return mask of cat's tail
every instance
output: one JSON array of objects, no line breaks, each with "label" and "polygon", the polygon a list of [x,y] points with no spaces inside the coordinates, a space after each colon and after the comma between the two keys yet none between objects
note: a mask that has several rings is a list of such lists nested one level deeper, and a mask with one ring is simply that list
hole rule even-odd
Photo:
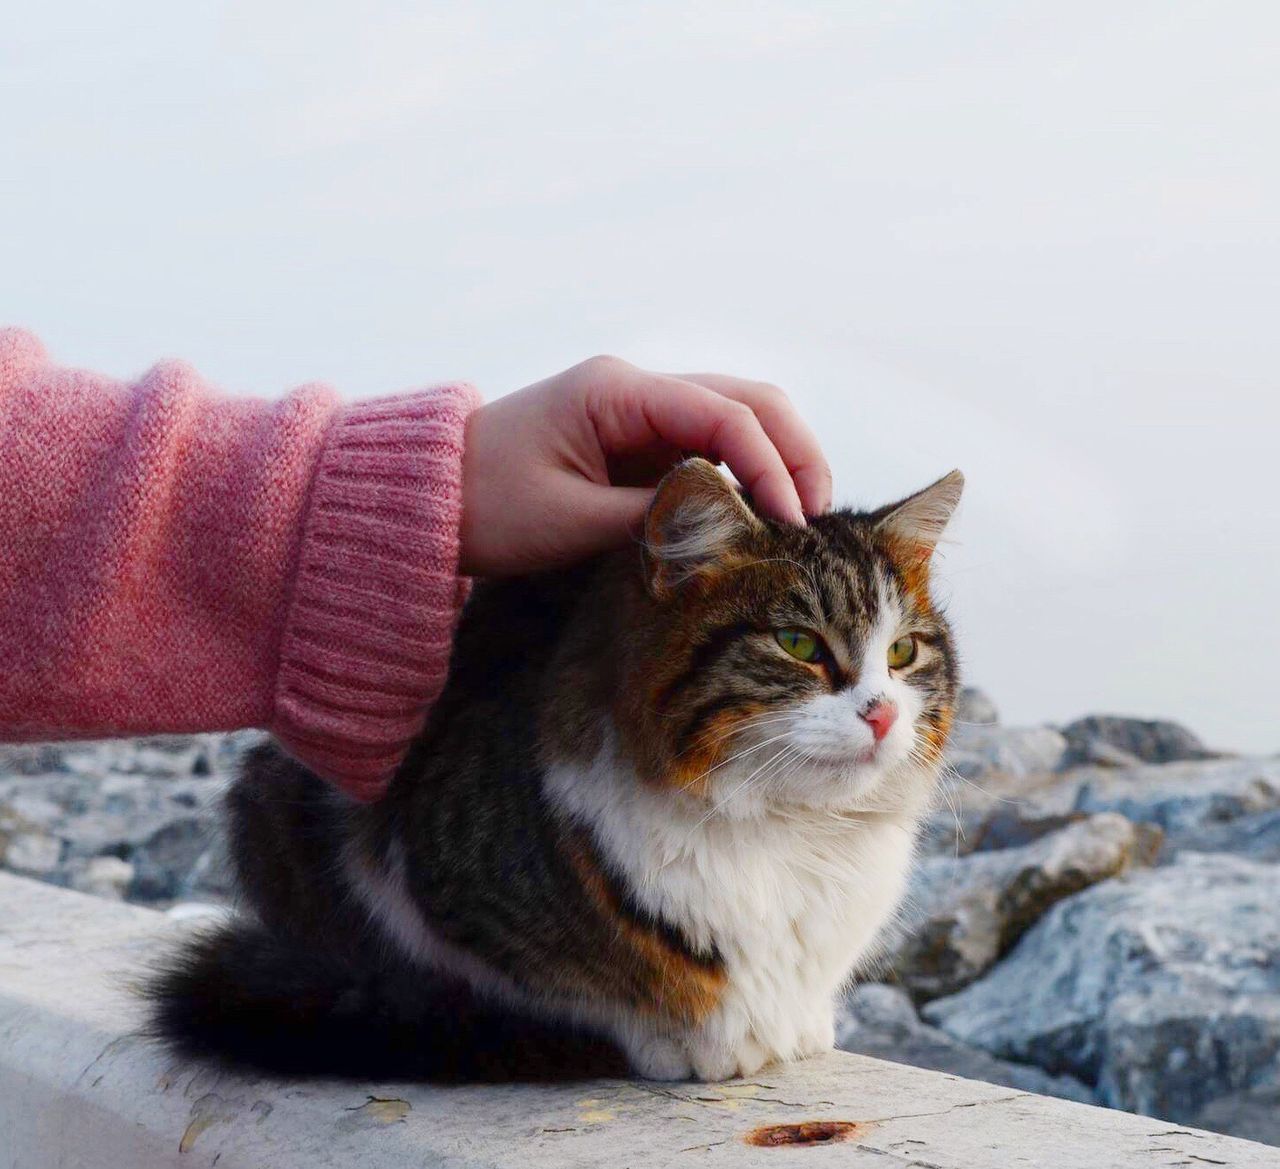
[{"label": "cat's tail", "polygon": [[188,940],[143,989],[151,1005],[151,1034],[183,1056],[222,1061],[273,1074],[480,1081],[541,1080],[624,1074],[626,1065],[613,1047],[599,1039],[516,1015],[495,1004],[480,1000],[465,986],[392,962],[372,969],[358,968],[340,956],[318,952],[247,919],[232,921]]}]

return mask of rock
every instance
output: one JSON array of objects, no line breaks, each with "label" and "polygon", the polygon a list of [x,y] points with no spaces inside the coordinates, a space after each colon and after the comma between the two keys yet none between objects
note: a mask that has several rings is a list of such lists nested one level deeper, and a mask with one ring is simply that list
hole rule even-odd
[{"label": "rock", "polygon": [[39,830],[39,825],[32,823],[16,809],[11,799],[0,804],[0,857],[12,836],[20,833]]},{"label": "rock", "polygon": [[954,717],[957,725],[993,726],[999,724],[999,712],[993,701],[982,691],[975,687],[967,686],[960,690],[956,704]]},{"label": "rock", "polygon": [[0,745],[0,775],[40,775],[53,773],[63,770],[61,745],[53,744]]},{"label": "rock", "polygon": [[13,795],[6,803],[9,814],[18,817],[27,824],[47,830],[61,819],[64,811],[57,803],[33,792],[21,792]]},{"label": "rock", "polygon": [[1183,762],[1121,769],[1092,767],[1075,769],[1055,777],[1027,784],[1020,797],[1013,789],[1005,788],[1000,796],[1019,798],[1025,816],[1046,816],[1115,811],[1132,820],[1159,824],[1170,836],[1280,808],[1280,757]]},{"label": "rock", "polygon": [[1059,770],[1068,750],[1067,740],[1052,727],[1010,728],[958,724],[952,732],[947,751],[947,762],[965,779],[980,779],[993,773],[1020,777]]},{"label": "rock", "polygon": [[62,859],[63,843],[57,837],[39,832],[18,832],[10,837],[4,851],[3,860],[5,867],[24,875],[48,877],[56,872]]},{"label": "rock", "polygon": [[1076,766],[1089,765],[1120,768],[1141,766],[1145,760],[1118,747],[1099,739],[1088,739],[1079,749],[1069,748],[1061,765],[1065,770]]},{"label": "rock", "polygon": [[1179,830],[1166,841],[1166,855],[1171,857],[1181,851],[1222,852],[1259,861],[1280,862],[1280,809]]},{"label": "rock", "polygon": [[1247,1091],[1227,1094],[1214,1099],[1187,1122],[1194,1126],[1272,1145],[1280,1145],[1280,1085],[1263,1085]]},{"label": "rock", "polygon": [[135,877],[129,892],[130,898],[145,901],[172,899],[180,894],[197,862],[208,846],[211,833],[206,821],[195,818],[185,818],[170,822],[152,834],[133,854],[131,859],[135,869]]},{"label": "rock", "polygon": [[44,869],[35,873],[30,842],[19,845],[19,858],[30,875],[115,897],[121,868],[92,865],[96,857],[110,857],[134,866],[127,896],[149,902],[196,894],[213,900],[230,896],[230,880],[224,854],[215,847],[222,791],[245,748],[262,736],[255,734],[103,743],[78,743],[58,750],[62,769],[51,773],[0,775],[0,864],[11,837],[28,832],[60,841],[60,860],[50,869],[53,845],[43,845]]},{"label": "rock", "polygon": [[982,1050],[956,1041],[944,1032],[921,1022],[906,992],[895,986],[871,983],[853,988],[837,1013],[837,1048],[1024,1090],[1094,1104],[1094,1095],[1087,1087],[1069,1076],[1052,1076],[1035,1067],[998,1060]]},{"label": "rock", "polygon": [[1024,846],[1087,818],[1085,813],[1074,812],[1065,814],[1041,815],[1029,814],[1021,805],[1003,805],[981,819],[965,841],[964,852],[996,851]]},{"label": "rock", "polygon": [[1160,763],[1216,758],[1192,732],[1174,722],[1113,716],[1093,715],[1076,720],[1061,730],[1070,748],[1064,766],[1093,763],[1126,766],[1135,762]]},{"label": "rock", "polygon": [[928,857],[919,862],[913,875],[904,937],[897,945],[890,961],[896,979],[920,1002],[956,992],[985,973],[1048,908],[1091,885],[1155,860],[1161,841],[1160,829],[1134,824],[1113,812],[1082,818],[1021,847],[971,854],[965,857]]},{"label": "rock", "polygon": [[929,1003],[924,1017],[960,1041],[982,1047],[999,1058],[1035,1064],[1055,1074],[1068,1073],[1095,1087],[1100,1103],[1188,1124],[1215,1100],[1280,1079],[1280,867],[1224,856],[1186,853],[1164,868],[1140,871],[1092,887],[1054,906],[989,974],[956,995]]},{"label": "rock", "polygon": [[84,868],[71,879],[71,886],[79,891],[118,900],[123,899],[135,876],[134,866],[115,856],[101,856],[92,858]]},{"label": "rock", "polygon": [[1118,772],[1092,772],[1076,790],[1073,810],[1088,812],[1112,810],[1132,818],[1159,824],[1172,835],[1266,811],[1280,808],[1280,761],[1234,760],[1214,763],[1183,763]]}]

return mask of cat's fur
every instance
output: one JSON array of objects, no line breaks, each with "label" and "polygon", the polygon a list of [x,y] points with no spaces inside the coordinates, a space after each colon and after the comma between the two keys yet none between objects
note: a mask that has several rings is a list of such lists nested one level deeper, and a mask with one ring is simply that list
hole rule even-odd
[{"label": "cat's fur", "polygon": [[[932,797],[958,682],[950,630],[929,595],[929,557],[961,493],[958,472],[902,502],[871,513],[831,512],[800,528],[764,521],[709,463],[689,459],[663,480],[646,521],[645,546],[559,573],[478,585],[461,621],[447,688],[382,803],[357,806],[272,747],[255,752],[229,796],[232,849],[249,914],[194,943],[153,985],[158,1030],[180,1048],[284,1070],[477,1075],[531,1061],[555,1071],[567,1024],[602,1042],[585,1044],[599,1071],[615,1044],[640,1076],[721,1079],[831,1047],[834,993],[869,956],[902,895],[918,821]],[[791,657],[774,638],[777,628],[816,630],[829,652],[815,664]],[[863,715],[876,699],[895,702],[901,715],[879,744]],[[916,662],[891,671],[888,646],[908,634],[918,639]]]}]

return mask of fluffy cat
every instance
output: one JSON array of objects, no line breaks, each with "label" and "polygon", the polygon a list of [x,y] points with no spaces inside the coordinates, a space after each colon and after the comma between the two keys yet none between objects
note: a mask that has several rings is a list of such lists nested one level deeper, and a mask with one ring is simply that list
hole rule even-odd
[{"label": "fluffy cat", "polygon": [[599,1071],[620,1051],[631,1071],[647,1078],[720,1080],[831,1047],[835,993],[868,960],[902,896],[918,822],[932,798],[955,699],[958,671],[949,627],[929,593],[929,560],[964,483],[956,471],[912,497],[870,513],[830,512],[799,528],[764,520],[710,463],[691,458],[663,479],[647,517],[644,545],[562,572],[477,585],[459,626],[448,686],[383,802],[358,806],[271,746],[255,752],[228,796],[232,849],[248,913],[196,940],[152,983],[157,1031],[179,1049],[288,1071],[472,1076],[566,1066],[568,1043]]}]

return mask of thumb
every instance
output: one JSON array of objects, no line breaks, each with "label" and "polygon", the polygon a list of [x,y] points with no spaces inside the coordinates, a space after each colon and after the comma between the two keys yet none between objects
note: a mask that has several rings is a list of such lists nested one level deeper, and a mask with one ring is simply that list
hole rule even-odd
[{"label": "thumb", "polygon": [[623,487],[597,484],[585,479],[576,478],[565,486],[563,504],[567,551],[575,557],[616,549],[636,540],[640,534],[645,513],[653,497],[653,487]]}]

